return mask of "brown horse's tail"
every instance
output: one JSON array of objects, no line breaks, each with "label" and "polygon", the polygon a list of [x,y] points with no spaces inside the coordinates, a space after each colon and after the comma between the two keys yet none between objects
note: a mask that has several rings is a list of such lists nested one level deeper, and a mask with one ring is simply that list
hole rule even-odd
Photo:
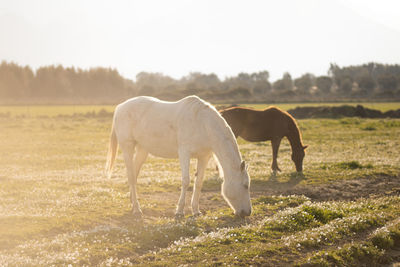
[{"label": "brown horse's tail", "polygon": [[110,179],[111,175],[112,168],[113,166],[115,161],[116,155],[118,148],[118,144],[114,126],[114,119],[113,121],[110,139],[109,146],[105,168],[105,173]]}]

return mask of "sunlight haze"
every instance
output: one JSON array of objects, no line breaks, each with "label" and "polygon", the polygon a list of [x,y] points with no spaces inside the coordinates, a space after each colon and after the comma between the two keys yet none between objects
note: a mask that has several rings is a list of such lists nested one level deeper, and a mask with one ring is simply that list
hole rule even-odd
[{"label": "sunlight haze", "polygon": [[60,64],[64,66],[73,66],[85,69],[98,66],[116,68],[125,78],[132,79],[141,71],[160,72],[178,79],[192,72],[215,73],[221,78],[243,72],[270,71],[271,81],[280,78],[284,72],[288,72],[294,77],[310,72],[316,75],[325,75],[331,62],[341,66],[367,63],[371,61],[387,64],[400,63],[400,18],[396,13],[400,8],[399,1],[319,1],[315,0],[297,1],[153,1],[49,1],[17,1],[0,1],[0,59],[35,68],[46,65]]},{"label": "sunlight haze", "polygon": [[0,266],[367,266],[400,266],[400,0],[196,0],[0,0]]}]

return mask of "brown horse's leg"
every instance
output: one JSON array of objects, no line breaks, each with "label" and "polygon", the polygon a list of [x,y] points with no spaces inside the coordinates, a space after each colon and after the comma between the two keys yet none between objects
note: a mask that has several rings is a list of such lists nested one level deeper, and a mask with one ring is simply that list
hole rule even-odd
[{"label": "brown horse's leg", "polygon": [[279,167],[278,166],[277,160],[278,152],[280,144],[282,138],[280,137],[276,137],[271,140],[273,156],[273,158],[271,167],[274,174],[276,174],[277,171],[281,171]]}]

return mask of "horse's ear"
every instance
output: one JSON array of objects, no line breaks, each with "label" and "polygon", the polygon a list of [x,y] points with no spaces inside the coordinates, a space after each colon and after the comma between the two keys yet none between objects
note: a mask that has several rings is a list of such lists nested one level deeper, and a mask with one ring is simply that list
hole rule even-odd
[{"label": "horse's ear", "polygon": [[304,146],[303,145],[303,149],[304,151],[307,147],[308,149],[308,145]]},{"label": "horse's ear", "polygon": [[242,172],[246,169],[246,165],[245,161],[242,161],[240,167]]}]

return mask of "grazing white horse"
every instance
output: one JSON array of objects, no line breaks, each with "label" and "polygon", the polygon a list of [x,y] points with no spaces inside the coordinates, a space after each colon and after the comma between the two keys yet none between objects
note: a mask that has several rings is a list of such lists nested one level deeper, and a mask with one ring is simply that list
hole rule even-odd
[{"label": "grazing white horse", "polygon": [[142,213],[137,198],[136,185],[139,172],[149,153],[156,156],[166,158],[179,158],[182,175],[182,186],[176,212],[177,217],[183,216],[186,192],[190,182],[189,170],[190,164],[190,158],[197,158],[197,173],[191,202],[193,215],[199,215],[199,198],[205,169],[213,152],[218,159],[224,174],[224,180],[222,186],[222,194],[236,215],[248,217],[251,213],[251,204],[249,190],[250,180],[245,163],[242,159],[234,136],[230,128],[216,109],[208,103],[196,96],[188,96],[176,102],[166,102],[152,97],[140,96],[128,100],[118,105],[115,110],[114,115],[106,167],[106,171],[110,176],[119,143],[126,165],[134,217],[141,217]]}]

